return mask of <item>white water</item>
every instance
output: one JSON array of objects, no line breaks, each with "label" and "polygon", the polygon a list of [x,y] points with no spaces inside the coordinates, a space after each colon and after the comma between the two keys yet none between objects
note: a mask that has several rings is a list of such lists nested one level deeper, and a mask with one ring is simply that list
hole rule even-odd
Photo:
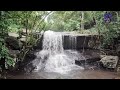
[{"label": "white water", "polygon": [[51,54],[49,55],[59,53],[63,53],[63,46],[62,41],[62,37],[61,33],[56,33],[52,31],[47,31],[44,33],[43,44],[43,50],[46,50]]},{"label": "white water", "polygon": [[[83,68],[79,66],[75,65],[75,59],[78,59],[79,56],[77,52],[73,51],[75,52],[71,53],[73,52],[68,50],[67,52],[69,52],[69,54],[64,51],[63,47],[62,34],[59,32],[55,32],[48,30],[50,31],[46,31],[44,34],[43,41],[43,50],[37,53],[36,52],[37,57],[35,61],[36,62],[37,60],[36,66],[37,64],[37,69],[35,70],[39,70],[43,68],[45,71],[50,72],[57,72],[63,74],[67,73],[67,72],[72,70],[75,69],[79,69],[83,70]],[[69,38],[72,40],[69,40],[73,42],[70,44],[74,46],[71,47],[75,49],[76,48],[75,45],[72,44],[76,44],[75,40],[77,39],[75,38]]]}]

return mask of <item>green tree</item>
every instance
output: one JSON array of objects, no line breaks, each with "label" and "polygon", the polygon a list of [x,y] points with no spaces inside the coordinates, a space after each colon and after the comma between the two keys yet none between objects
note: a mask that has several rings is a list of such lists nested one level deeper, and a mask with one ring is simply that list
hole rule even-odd
[{"label": "green tree", "polygon": [[0,63],[0,67],[3,69],[7,69],[9,65],[10,66],[14,66],[15,63],[13,59],[10,57],[8,49],[5,44],[5,39],[8,34],[8,30],[9,22],[7,19],[9,18],[9,13],[5,11],[0,11],[0,62],[3,62],[1,63]]}]

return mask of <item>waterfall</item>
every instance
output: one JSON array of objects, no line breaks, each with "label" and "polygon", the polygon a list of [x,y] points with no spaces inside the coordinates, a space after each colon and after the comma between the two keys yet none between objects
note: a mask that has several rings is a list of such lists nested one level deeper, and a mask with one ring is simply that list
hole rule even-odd
[{"label": "waterfall", "polygon": [[63,51],[62,37],[61,33],[56,33],[52,31],[47,31],[44,33],[43,44],[43,50],[47,50],[50,54],[62,53]]},{"label": "waterfall", "polygon": [[[64,74],[65,73],[69,71],[71,71],[71,69],[83,69],[82,67],[75,65],[75,59],[79,59],[78,58],[80,55],[76,52],[67,51],[67,53],[63,48],[63,37],[62,33],[58,32],[51,31],[49,30],[50,31],[45,31],[43,38],[43,42],[42,51],[40,51],[37,53],[36,54],[37,58],[36,59],[37,62],[35,62],[37,66],[37,69],[35,70],[39,70],[43,69],[48,72],[56,72]],[[74,37],[70,37],[70,38],[72,49],[76,49],[76,37],[72,38]]]}]

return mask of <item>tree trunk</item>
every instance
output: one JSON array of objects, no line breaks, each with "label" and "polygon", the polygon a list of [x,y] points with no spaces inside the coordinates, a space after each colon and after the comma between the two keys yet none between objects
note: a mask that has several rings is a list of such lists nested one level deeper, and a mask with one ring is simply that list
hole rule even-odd
[{"label": "tree trunk", "polygon": [[28,34],[28,19],[26,19],[26,28],[25,26],[26,30],[26,45],[25,48],[27,46],[27,42]]},{"label": "tree trunk", "polygon": [[81,22],[81,30],[84,30],[84,11],[82,11]]},{"label": "tree trunk", "polygon": [[26,19],[26,36],[28,34],[27,29],[28,31],[28,19]]},{"label": "tree trunk", "polygon": [[116,12],[117,18],[117,23],[119,20],[119,16],[118,12]]},{"label": "tree trunk", "polygon": [[94,25],[96,25],[96,21],[95,17],[93,17],[93,21]]}]

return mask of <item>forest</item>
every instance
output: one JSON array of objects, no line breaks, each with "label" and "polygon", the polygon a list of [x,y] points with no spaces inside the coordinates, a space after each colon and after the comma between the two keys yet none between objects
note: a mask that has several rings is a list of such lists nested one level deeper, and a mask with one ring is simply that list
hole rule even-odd
[{"label": "forest", "polygon": [[[72,32],[76,34],[89,35],[95,35],[99,36],[97,37],[99,42],[97,43],[100,45],[97,49],[101,50],[100,51],[100,55],[110,55],[120,57],[120,11],[0,11],[0,78],[5,79],[8,77],[6,76],[10,71],[13,72],[19,71],[19,68],[20,70],[22,66],[28,65],[26,63],[28,62],[26,58],[28,57],[32,58],[32,55],[28,52],[34,51],[37,47],[38,42],[41,40],[42,34],[43,33],[49,30],[51,30],[55,32]],[[116,68],[115,66],[115,71],[119,72],[119,67],[118,62]],[[92,43],[96,44],[95,42]]]}]

